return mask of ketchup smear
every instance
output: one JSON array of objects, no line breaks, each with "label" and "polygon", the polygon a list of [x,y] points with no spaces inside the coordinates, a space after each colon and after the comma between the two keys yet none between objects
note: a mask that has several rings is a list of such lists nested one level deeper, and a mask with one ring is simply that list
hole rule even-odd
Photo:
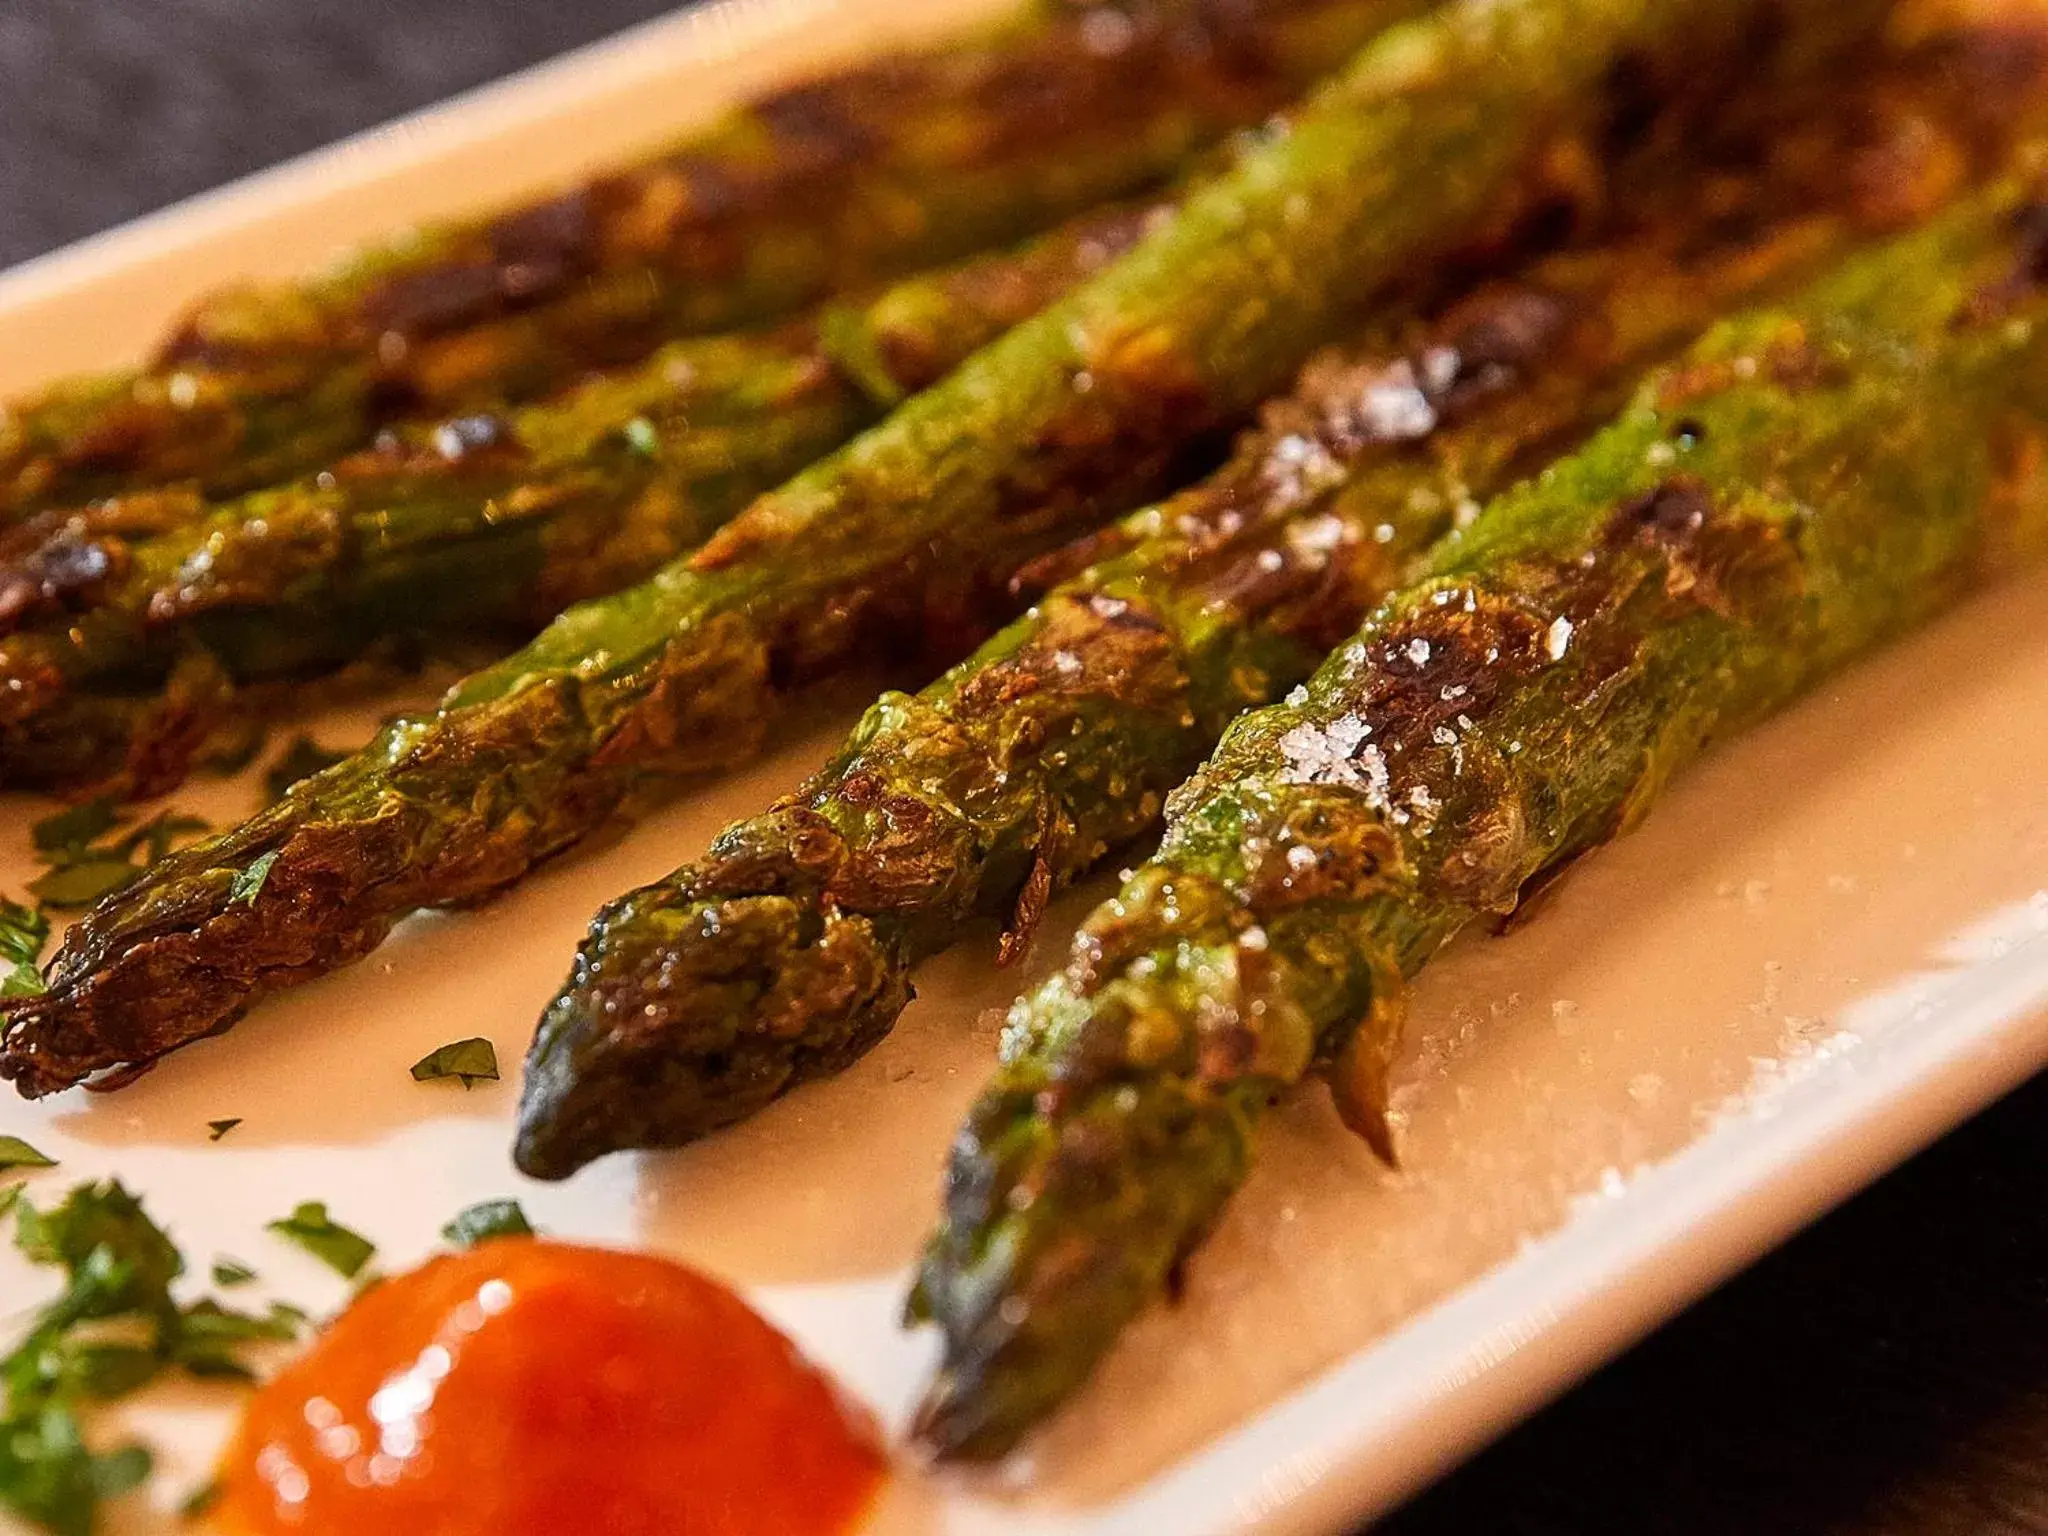
[{"label": "ketchup smear", "polygon": [[850,1420],[831,1386],[782,1336],[724,1287],[660,1258],[518,1238],[441,1258],[371,1289],[326,1330],[313,1349],[253,1396],[224,1460],[213,1521],[238,1536],[776,1536],[843,1532],[859,1520],[884,1476],[885,1460],[868,1431]]}]

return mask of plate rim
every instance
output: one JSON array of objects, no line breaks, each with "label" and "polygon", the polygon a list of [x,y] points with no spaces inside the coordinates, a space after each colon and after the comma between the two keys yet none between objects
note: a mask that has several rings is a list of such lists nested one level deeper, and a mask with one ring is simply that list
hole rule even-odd
[{"label": "plate rim", "polygon": [[[1548,1235],[1200,1447],[1140,1487],[1089,1511],[1064,1512],[1046,1528],[1108,1534],[1168,1529],[1280,1536],[1339,1528],[1386,1510],[1542,1406],[1784,1240],[2033,1076],[2048,1060],[2048,937],[1958,975],[1955,993],[1913,1029],[1847,1044],[1833,1063],[1788,1085],[1767,1113],[1730,1118],[1644,1171],[1618,1197],[1579,1211]],[[688,63],[700,67],[794,40],[823,20],[847,21],[861,0],[716,0],[655,20],[0,271],[0,323],[155,263],[185,259],[351,189],[365,189],[506,133],[543,124]],[[1001,10],[995,0],[945,0],[935,9],[966,24]],[[1217,1481],[1240,1494],[1219,1510]]]}]

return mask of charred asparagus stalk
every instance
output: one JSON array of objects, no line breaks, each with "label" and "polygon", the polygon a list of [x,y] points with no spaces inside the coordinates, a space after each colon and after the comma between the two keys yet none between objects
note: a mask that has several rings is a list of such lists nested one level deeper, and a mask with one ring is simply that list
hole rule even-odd
[{"label": "charred asparagus stalk", "polygon": [[[1127,205],[1082,216],[1012,254],[979,257],[775,333],[674,342],[640,369],[513,415],[480,414],[401,432],[315,478],[205,511],[174,492],[135,493],[62,516],[47,514],[0,537],[0,785],[68,789],[90,784],[144,794],[170,788],[238,701],[235,687],[332,670],[381,642],[427,635],[526,637],[570,603],[627,586],[705,538],[751,499],[805,466],[1126,251],[1166,205]],[[217,680],[206,715],[119,699],[201,670]]]},{"label": "charred asparagus stalk", "polygon": [[[1609,201],[1644,221],[1599,246],[1540,262],[1514,281],[1489,283],[1399,345],[1367,344],[1321,358],[1213,478],[1076,546],[1084,569],[919,695],[885,694],[826,768],[767,813],[727,828],[706,857],[614,902],[597,917],[528,1057],[515,1159],[527,1174],[561,1178],[606,1151],[683,1144],[751,1113],[804,1080],[840,1070],[880,1040],[910,996],[910,969],[982,916],[1013,914],[1002,954],[1018,952],[1048,897],[1156,822],[1165,796],[1198,765],[1232,718],[1293,688],[1467,509],[1569,448],[1627,399],[1629,374],[1687,341],[1730,306],[1840,258],[1854,238],[1909,213],[1901,192],[1939,198],[1972,156],[1967,136],[1927,112],[1933,97],[1917,56],[1791,121],[1776,117],[1727,150],[1745,170],[1658,163],[1647,186],[1617,185]],[[1757,169],[1757,139],[1776,154]]]},{"label": "charred asparagus stalk", "polygon": [[1686,761],[2048,540],[2048,303],[2042,292],[2048,209],[2006,190],[1847,267],[1796,303],[1722,325],[1581,453],[1497,501],[1286,702],[1242,717],[1207,766],[1173,797],[1162,850],[1083,926],[1067,969],[1012,1012],[999,1071],[954,1146],[943,1223],[925,1258],[915,1307],[945,1331],[945,1362],[917,1425],[921,1438],[948,1456],[997,1456],[1079,1385],[1129,1317],[1156,1297],[1246,1174],[1261,1108],[1323,1065],[1348,1122],[1391,1156],[1383,1103],[1405,980],[1467,923],[1512,910],[1531,887],[1638,820]]},{"label": "charred asparagus stalk", "polygon": [[426,231],[298,288],[230,292],[200,306],[143,371],[66,385],[0,414],[0,521],[138,486],[190,482],[224,496],[305,473],[363,444],[381,420],[482,408],[553,391],[590,367],[627,363],[676,333],[726,329],[1024,236],[1077,212],[1160,181],[1203,145],[1271,113],[1424,0],[1260,0],[1224,7],[1193,0],[1037,0],[997,34],[924,55],[897,55],[790,89],[730,115],[660,157],[542,204],[486,220]]},{"label": "charred asparagus stalk", "polygon": [[[1068,299],[1009,333],[871,431],[751,507],[696,554],[628,592],[570,610],[524,651],[457,687],[434,716],[394,724],[361,754],[307,781],[269,813],[160,863],[69,931],[42,995],[6,1004],[0,1072],[33,1096],[112,1067],[139,1064],[229,1025],[258,995],[357,959],[411,910],[483,898],[596,828],[655,777],[726,764],[760,734],[782,689],[900,634],[958,659],[1017,566],[1158,487],[1190,441],[1239,417],[1287,381],[1331,330],[1393,280],[1509,211],[1547,139],[1599,117],[1603,82],[1624,54],[1638,63],[1626,78],[1650,85],[1749,53],[1769,0],[1464,0],[1388,34],[1307,104],[1289,127],[1183,205],[1171,222]],[[1773,60],[1808,68],[1869,37],[1889,7],[1869,1],[1798,12]]]}]

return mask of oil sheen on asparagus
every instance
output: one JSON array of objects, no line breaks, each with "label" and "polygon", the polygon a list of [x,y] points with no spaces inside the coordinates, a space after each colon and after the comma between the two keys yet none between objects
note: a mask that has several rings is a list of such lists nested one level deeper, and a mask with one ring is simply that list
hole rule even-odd
[{"label": "oil sheen on asparagus", "polygon": [[1127,250],[1166,205],[1135,203],[1080,216],[1012,253],[976,257],[767,334],[680,340],[628,374],[594,382],[562,401],[388,432],[387,441],[307,480],[206,509],[193,492],[151,491],[110,498],[70,514],[46,513],[0,535],[0,786],[152,793],[171,788],[211,740],[266,701],[248,685],[302,679],[352,662],[374,646],[422,636],[522,640],[571,603],[627,586],[698,543],[739,510]]},{"label": "oil sheen on asparagus", "polygon": [[[1233,717],[1297,685],[1459,515],[1568,448],[1627,400],[1629,371],[1669,353],[1734,304],[1839,259],[1855,237],[1928,212],[1987,151],[1948,92],[1954,39],[1848,86],[1832,81],[1800,122],[1784,103],[1713,163],[1661,161],[1604,195],[1634,226],[1475,292],[1396,344],[1362,345],[1321,357],[1215,477],[1044,563],[1088,566],[921,694],[885,694],[826,768],[769,812],[729,827],[704,858],[619,899],[598,916],[528,1055],[515,1160],[527,1174],[559,1178],[606,1151],[684,1143],[751,1113],[804,1080],[841,1070],[885,1035],[910,996],[910,968],[982,917],[1010,915],[1004,957],[1020,950],[1045,902],[1115,848],[1155,827],[1164,797],[1201,761]],[[2007,100],[2009,124],[2039,113],[2039,67],[2029,102]]]},{"label": "oil sheen on asparagus", "polygon": [[944,1363],[917,1422],[920,1438],[947,1456],[996,1456],[1076,1389],[1132,1314],[1157,1298],[1246,1174],[1261,1109],[1313,1070],[1325,1066],[1346,1121],[1391,1156],[1383,1099],[1406,980],[1461,927],[1508,911],[1572,859],[1633,826],[1686,761],[1972,589],[2048,536],[2048,208],[2006,190],[1846,267],[1795,303],[1728,322],[1647,385],[1630,411],[1578,454],[1495,502],[1288,700],[1236,721],[1208,765],[1172,798],[1162,850],[1083,925],[1067,968],[1011,1012],[999,1071],[954,1144],[942,1225],[929,1246],[914,1307],[944,1331]]},{"label": "oil sheen on asparagus", "polygon": [[1459,0],[1374,42],[1275,135],[1182,205],[1172,220],[1068,299],[1012,331],[862,437],[753,505],[696,554],[628,592],[570,610],[523,652],[457,686],[434,715],[394,723],[361,753],[300,785],[269,813],[166,859],[71,928],[49,971],[47,993],[5,1004],[0,1073],[33,1097],[111,1068],[137,1066],[229,1025],[259,995],[358,959],[409,911],[483,898],[605,823],[655,777],[728,764],[762,734],[783,689],[904,634],[950,660],[967,652],[1019,565],[1159,488],[1191,442],[1248,414],[1378,291],[1512,213],[1559,135],[1597,127],[1620,60],[1629,95],[1708,78],[1714,61],[1811,69],[1870,39],[1890,10],[1881,0],[1792,11],[1767,61],[1755,52],[1767,0]]},{"label": "oil sheen on asparagus", "polygon": [[1020,237],[1163,179],[1200,147],[1279,108],[1388,23],[1420,10],[1424,0],[1033,0],[993,34],[929,54],[897,54],[783,91],[729,115],[662,156],[542,203],[480,222],[425,230],[301,287],[233,291],[199,305],[143,371],[69,384],[0,412],[0,521],[138,486],[190,481],[219,496],[289,479],[361,446],[381,420],[493,406],[554,391],[588,368],[626,363],[677,333],[727,329]]}]

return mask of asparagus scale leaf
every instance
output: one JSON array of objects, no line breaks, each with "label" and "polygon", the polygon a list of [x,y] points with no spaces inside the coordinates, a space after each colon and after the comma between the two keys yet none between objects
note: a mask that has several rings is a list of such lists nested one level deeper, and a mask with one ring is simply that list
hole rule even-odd
[{"label": "asparagus scale leaf", "polygon": [[[526,1173],[558,1178],[609,1150],[682,1144],[747,1115],[804,1080],[839,1070],[882,1038],[909,997],[911,968],[980,917],[1009,916],[1004,956],[1020,950],[1046,901],[1115,848],[1155,827],[1164,801],[1240,712],[1285,694],[1467,510],[1590,434],[1627,398],[1631,373],[1678,348],[1730,306],[1819,271],[1862,231],[1906,214],[1893,182],[1874,200],[1859,169],[1875,163],[1938,196],[1947,181],[1908,170],[1970,159],[1916,52],[1825,101],[1774,100],[1763,121],[1719,153],[1633,168],[1606,197],[1639,225],[1479,287],[1425,327],[1323,355],[1211,479],[1040,564],[1086,568],[917,696],[885,694],[826,768],[769,812],[728,827],[705,857],[612,903],[595,919],[564,988],[543,1016],[526,1068],[515,1159]],[[1878,103],[1893,114],[1894,134],[1876,133]]]},{"label": "asparagus scale leaf", "polygon": [[[1403,273],[1457,248],[1515,210],[1555,136],[1603,127],[1604,84],[1625,55],[1632,91],[1750,54],[1768,0],[1461,0],[1374,42],[1276,135],[1184,203],[1171,221],[1064,301],[1008,333],[842,450],[757,502],[697,553],[630,591],[568,611],[526,649],[455,688],[435,715],[392,724],[365,751],[301,784],[267,813],[159,864],[68,931],[41,997],[5,1001],[0,1074],[37,1096],[227,1028],[257,996],[357,959],[411,910],[483,898],[592,832],[665,775],[726,765],[759,738],[786,685],[830,671],[890,636],[914,634],[949,661],[966,651],[1019,565],[1159,488],[1192,442],[1248,414],[1349,318]],[[1771,61],[1811,67],[1869,39],[1889,7],[1865,0],[1795,12]],[[232,900],[240,871],[275,852],[255,901]]]},{"label": "asparagus scale leaf", "polygon": [[[292,682],[357,660],[380,645],[499,635],[515,643],[572,603],[629,585],[701,541],[758,495],[849,439],[903,395],[935,382],[966,356],[1073,288],[1133,244],[1166,205],[1146,202],[1090,212],[1023,246],[908,279],[866,299],[772,333],[678,341],[636,371],[595,381],[563,400],[388,432],[385,441],[305,480],[206,509],[195,497],[150,491],[36,519],[0,539],[0,784],[72,790],[83,780],[139,793],[170,789],[233,711],[265,702],[249,686]],[[157,688],[194,662],[209,666],[225,686],[185,709],[117,708],[121,697]]]},{"label": "asparagus scale leaf", "polygon": [[1729,321],[1645,387],[1632,409],[1579,453],[1497,501],[1286,702],[1244,716],[1170,806],[1162,849],[1082,928],[1067,969],[1012,1011],[998,1072],[957,1139],[915,1306],[943,1329],[946,1354],[917,1426],[925,1442],[952,1457],[1000,1455],[1082,1382],[1128,1318],[1157,1297],[1246,1174],[1262,1108],[1315,1068],[1327,1069],[1346,1118],[1387,1152],[1383,1095],[1407,978],[1464,925],[1506,911],[1565,863],[1636,823],[1687,760],[2048,542],[2048,300],[2042,292],[2048,209],[2009,187],[1844,268],[1794,303]]},{"label": "asparagus scale leaf", "polygon": [[224,495],[291,478],[352,450],[395,413],[436,414],[549,393],[590,368],[632,361],[676,333],[726,329],[1022,237],[1088,207],[1156,185],[1201,147],[1276,110],[1389,22],[1419,10],[1424,0],[1257,0],[1227,7],[1186,0],[1072,4],[1040,0],[991,35],[923,54],[896,54],[782,91],[729,115],[659,157],[524,208],[469,224],[428,229],[297,288],[230,291],[196,307],[145,370],[63,386],[0,413],[0,521],[138,486],[188,482]]}]

